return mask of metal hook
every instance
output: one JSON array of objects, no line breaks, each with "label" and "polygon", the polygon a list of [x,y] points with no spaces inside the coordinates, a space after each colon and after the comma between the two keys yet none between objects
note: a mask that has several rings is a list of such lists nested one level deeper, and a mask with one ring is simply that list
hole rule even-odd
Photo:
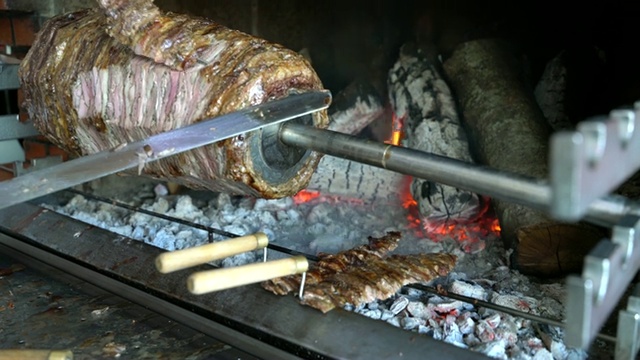
[{"label": "metal hook", "polygon": [[302,277],[300,286],[298,295],[299,299],[301,299],[302,301],[303,297],[304,288],[306,281],[306,271],[302,273]]}]

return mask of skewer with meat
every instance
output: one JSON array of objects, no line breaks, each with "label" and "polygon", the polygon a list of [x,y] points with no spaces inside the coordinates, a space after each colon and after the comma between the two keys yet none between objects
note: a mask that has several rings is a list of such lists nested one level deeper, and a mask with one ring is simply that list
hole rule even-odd
[{"label": "skewer with meat", "polygon": [[[323,89],[322,83],[308,62],[300,55],[281,46],[222,26],[210,20],[160,11],[150,0],[100,0],[101,9],[86,10],[53,18],[44,24],[31,49],[21,66],[20,73],[26,108],[37,129],[56,144],[71,153],[80,156],[114,148],[123,143],[134,142],[158,133],[297,93]],[[306,186],[320,158],[318,153],[285,147],[277,138],[275,127],[242,135],[149,164],[142,169],[146,175],[182,184],[190,187],[270,198],[275,198],[293,195]],[[301,120],[324,129],[328,124],[327,112],[318,112]]]},{"label": "skewer with meat", "polygon": [[[445,275],[455,266],[457,258],[450,254],[386,255],[396,248],[401,237],[400,232],[390,232],[380,238],[369,238],[369,244],[352,249],[333,255],[321,254],[319,261],[311,266],[307,274],[302,303],[320,310],[325,313],[336,307],[342,307],[347,304],[360,305],[376,300],[389,298],[405,285],[426,282]],[[279,295],[298,292],[302,276],[294,275],[266,281],[262,284],[263,288]]]}]

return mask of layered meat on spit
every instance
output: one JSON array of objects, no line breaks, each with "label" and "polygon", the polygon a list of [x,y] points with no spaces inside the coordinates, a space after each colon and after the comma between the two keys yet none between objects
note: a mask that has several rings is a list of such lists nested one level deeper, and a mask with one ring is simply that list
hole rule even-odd
[{"label": "layered meat on spit", "polygon": [[[396,248],[401,237],[400,232],[390,232],[380,238],[369,238],[369,243],[334,255],[321,253],[320,260],[311,266],[307,274],[302,303],[325,312],[347,304],[360,305],[376,300],[389,298],[406,284],[427,282],[441,276],[445,276],[456,264],[456,256],[449,254],[388,255],[388,253]],[[262,284],[263,288],[281,296],[298,291],[301,283],[301,275],[294,275],[270,280]]]},{"label": "layered meat on spit", "polygon": [[[300,55],[279,45],[224,27],[212,21],[184,15],[162,12],[149,0],[100,0],[102,8],[68,14],[51,19],[43,27],[21,67],[20,76],[25,97],[25,106],[39,131],[55,143],[69,152],[80,156],[114,148],[124,143],[141,140],[152,135],[296,93],[323,89],[323,85],[309,63]],[[293,195],[306,186],[319,160],[320,154],[296,149],[288,160],[270,159],[263,153],[271,147],[282,147],[273,131],[268,137],[260,132],[253,132],[152,163],[144,167],[144,174],[193,187],[270,198],[275,198]],[[325,127],[329,124],[326,112],[318,112],[305,120],[318,127]]]}]

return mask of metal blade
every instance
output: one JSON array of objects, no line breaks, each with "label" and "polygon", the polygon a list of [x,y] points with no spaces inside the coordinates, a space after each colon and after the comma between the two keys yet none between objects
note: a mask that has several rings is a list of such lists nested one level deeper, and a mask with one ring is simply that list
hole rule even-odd
[{"label": "metal blade", "polygon": [[170,131],[152,136],[148,138],[122,147],[85,156],[48,168],[17,177],[0,183],[0,209],[4,208],[86,182],[183,152],[275,124],[326,109],[331,101],[331,95],[327,90],[293,95],[283,99],[273,101]]}]

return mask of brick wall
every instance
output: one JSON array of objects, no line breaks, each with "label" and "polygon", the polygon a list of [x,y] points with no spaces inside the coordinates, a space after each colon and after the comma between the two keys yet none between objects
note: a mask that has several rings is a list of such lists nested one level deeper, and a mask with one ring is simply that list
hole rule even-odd
[{"label": "brick wall", "polygon": [[37,30],[35,17],[31,13],[13,12],[7,12],[4,14],[0,14],[0,45],[21,46],[29,46],[33,43]]},{"label": "brick wall", "polygon": [[0,9],[4,9],[19,10],[34,12],[43,18],[48,18],[56,15],[78,10],[83,8],[87,8],[96,6],[96,0],[0,0]]}]

